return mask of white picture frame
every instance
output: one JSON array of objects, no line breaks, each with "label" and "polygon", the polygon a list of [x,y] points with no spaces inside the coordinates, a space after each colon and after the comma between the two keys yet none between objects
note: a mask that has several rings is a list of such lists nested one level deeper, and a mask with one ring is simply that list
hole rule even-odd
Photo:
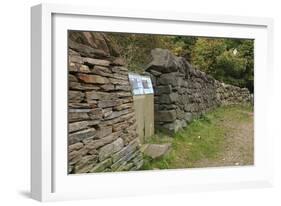
[{"label": "white picture frame", "polygon": [[[31,198],[41,201],[80,199],[115,196],[198,191],[208,191],[216,189],[232,189],[258,187],[270,187],[273,183],[273,135],[268,126],[270,121],[268,111],[272,104],[270,93],[272,86],[271,80],[274,76],[273,71],[272,49],[273,41],[273,20],[268,18],[244,17],[182,13],[168,13],[157,11],[117,10],[110,8],[48,4],[41,4],[31,8],[31,18],[32,80],[31,91],[32,95],[31,106],[32,110],[31,149]],[[185,169],[158,171],[123,172],[106,174],[76,175],[69,176],[65,170],[67,163],[65,158],[67,150],[64,139],[66,135],[66,110],[65,97],[66,81],[65,74],[67,50],[65,43],[67,37],[65,33],[68,29],[106,31],[114,31],[138,33],[179,34],[202,36],[252,38],[256,38],[255,45],[255,166],[241,167],[190,169]],[[62,70],[56,70],[59,66]]]}]

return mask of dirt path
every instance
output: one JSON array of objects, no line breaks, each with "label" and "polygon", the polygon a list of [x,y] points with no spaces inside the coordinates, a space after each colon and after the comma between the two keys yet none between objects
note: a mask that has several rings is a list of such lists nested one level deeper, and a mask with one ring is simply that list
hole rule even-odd
[{"label": "dirt path", "polygon": [[206,167],[229,166],[254,165],[254,138],[253,117],[253,113],[247,112],[242,112],[241,110],[241,114],[248,115],[247,121],[236,121],[235,119],[231,119],[227,117],[219,120],[218,124],[226,128],[226,132],[224,138],[224,142],[222,146],[222,149],[215,158],[211,159],[202,159],[194,163],[193,167]]}]

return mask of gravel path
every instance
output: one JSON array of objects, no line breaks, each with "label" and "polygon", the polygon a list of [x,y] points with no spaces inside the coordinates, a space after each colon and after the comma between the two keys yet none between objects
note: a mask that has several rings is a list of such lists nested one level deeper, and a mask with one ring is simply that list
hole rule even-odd
[{"label": "gravel path", "polygon": [[250,121],[236,121],[232,119],[226,118],[220,120],[220,124],[228,130],[225,134],[225,139],[222,151],[213,159],[202,159],[199,161],[194,163],[193,167],[206,167],[229,166],[254,165],[254,136],[253,117],[253,113],[247,112],[243,114],[249,115]]}]

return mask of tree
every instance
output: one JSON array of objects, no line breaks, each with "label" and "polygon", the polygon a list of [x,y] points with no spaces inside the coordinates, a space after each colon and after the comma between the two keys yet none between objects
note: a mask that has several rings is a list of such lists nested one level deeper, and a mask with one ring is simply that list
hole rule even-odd
[{"label": "tree", "polygon": [[241,56],[243,56],[246,60],[246,69],[243,75],[246,81],[245,86],[252,92],[254,92],[254,40],[243,40],[243,41],[238,47],[238,51],[239,51]]},{"label": "tree", "polygon": [[232,84],[241,87],[247,87],[252,93],[254,88],[253,80],[254,75],[253,71],[254,67],[254,47],[253,40],[236,39],[218,38],[198,38],[193,48],[192,53],[192,57],[191,61],[198,69],[202,70],[211,75],[215,78],[226,83]]},{"label": "tree", "polygon": [[240,56],[239,53],[235,53],[233,49],[230,50],[226,51],[225,51],[220,55],[216,58],[216,62],[215,67],[216,69],[214,75],[215,78],[221,81],[241,87],[245,87],[245,80],[244,75],[243,75],[246,69],[246,59]]},{"label": "tree", "polygon": [[216,63],[217,57],[223,53],[226,49],[226,46],[223,40],[224,39],[206,38],[198,38],[196,42],[192,51],[192,55],[191,62],[196,67],[201,70],[205,72],[214,76],[216,73]]},{"label": "tree", "polygon": [[191,57],[192,51],[195,45],[198,38],[197,37],[189,36],[175,36],[173,37],[172,38],[172,43],[174,44],[172,48],[172,51],[175,55],[184,57],[185,58],[189,61],[191,61]]}]

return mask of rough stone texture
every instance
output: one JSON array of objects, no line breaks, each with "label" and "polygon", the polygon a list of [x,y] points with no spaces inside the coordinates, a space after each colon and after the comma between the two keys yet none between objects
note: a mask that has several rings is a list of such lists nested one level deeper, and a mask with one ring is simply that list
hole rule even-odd
[{"label": "rough stone texture", "polygon": [[155,49],[151,52],[153,59],[146,69],[147,74],[151,77],[155,93],[155,126],[166,131],[174,133],[187,126],[190,121],[216,106],[250,102],[251,98],[250,92],[245,88],[241,88],[223,83],[216,80],[210,76],[199,70],[194,69],[184,58],[174,56],[169,50],[163,49]]},{"label": "rough stone texture", "polygon": [[69,166],[68,170],[69,174],[80,173],[118,171],[137,170],[143,165],[143,160],[135,125],[132,93],[128,78],[128,70],[125,66],[125,61],[120,56],[114,45],[107,37],[105,33],[89,32],[83,32],[69,31],[69,56],[68,79],[69,83],[68,102],[69,111],[68,118],[69,123],[68,136],[68,154]]},{"label": "rough stone texture", "polygon": [[143,145],[143,151],[144,155],[145,155],[152,158],[153,159],[161,158],[162,157],[166,155],[169,151],[171,147],[171,143],[168,143],[164,144],[149,144]]}]

